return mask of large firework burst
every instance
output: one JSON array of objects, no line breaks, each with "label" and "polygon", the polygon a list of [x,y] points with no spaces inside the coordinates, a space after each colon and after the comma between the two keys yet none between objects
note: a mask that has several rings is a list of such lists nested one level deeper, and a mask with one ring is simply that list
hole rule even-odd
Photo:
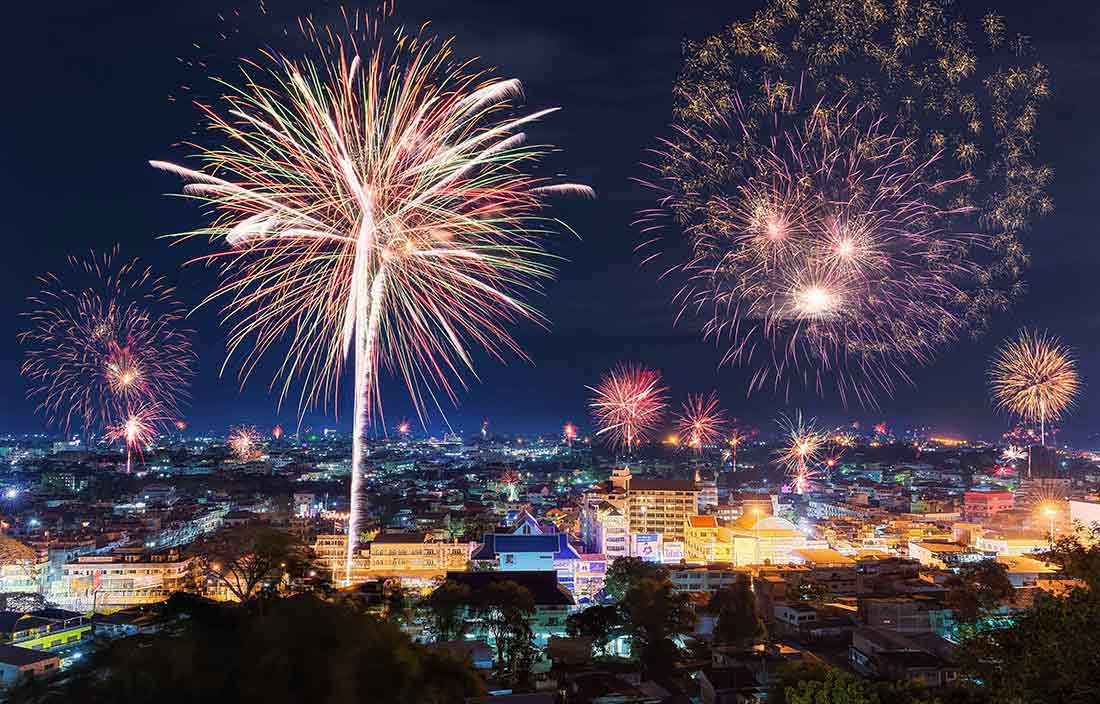
[{"label": "large firework burst", "polygon": [[794,418],[781,418],[780,423],[785,440],[776,453],[776,460],[785,467],[791,480],[791,488],[800,495],[807,490],[810,482],[817,474],[817,467],[826,445],[826,435],[816,430],[813,419],[805,421],[800,411]]},{"label": "large firework burst", "polygon": [[707,397],[700,394],[689,395],[688,400],[681,406],[681,411],[676,417],[676,430],[681,440],[697,455],[702,453],[704,447],[712,444],[722,437],[727,422],[725,414],[719,407],[719,400],[716,393],[712,392]]},{"label": "large firework burst", "polygon": [[50,273],[39,277],[41,290],[30,299],[35,309],[25,314],[32,326],[18,336],[26,349],[22,375],[30,382],[29,398],[35,399],[49,422],[67,432],[75,426],[87,435],[123,423],[133,409],[153,404],[158,407],[158,422],[168,422],[163,416],[178,416],[180,401],[186,396],[195,357],[189,339],[190,331],[179,328],[187,309],[177,300],[175,289],[136,259],[123,260],[116,248],[108,253],[81,258],[69,256],[69,270],[59,274]]},{"label": "large firework burst", "polygon": [[670,214],[688,241],[687,253],[665,269],[686,279],[676,298],[682,311],[702,314],[705,335],[729,340],[724,361],[755,367],[749,391],[768,385],[787,391],[793,382],[815,387],[834,385],[842,398],[873,406],[877,393],[890,393],[912,364],[925,362],[958,337],[984,330],[991,312],[1005,308],[1020,291],[1019,274],[1027,259],[1018,237],[1034,215],[1050,210],[1049,169],[1036,162],[1033,135],[1040,107],[1050,91],[1045,67],[1027,58],[1026,39],[1007,39],[1002,19],[991,15],[971,28],[949,0],[892,4],[773,0],[765,9],[721,33],[686,45],[683,70],[676,86],[675,129],[658,153],[654,186],[662,192],[661,208],[642,217],[648,232],[665,226],[657,220]]},{"label": "large firework burst", "polygon": [[521,127],[555,111],[551,108],[516,117],[512,108],[521,96],[520,82],[491,77],[452,56],[452,41],[398,31],[392,41],[384,37],[380,22],[357,17],[348,23],[368,30],[304,29],[320,48],[315,59],[267,55],[263,66],[249,62],[239,85],[226,84],[225,104],[203,109],[222,144],[197,147],[204,171],[154,161],[154,165],[187,179],[186,193],[212,206],[218,214],[211,227],[196,233],[223,239],[231,248],[209,256],[222,265],[226,281],[207,300],[221,302],[226,319],[232,320],[228,353],[243,355],[242,376],[281,341],[289,348],[275,380],[285,398],[293,381],[302,381],[301,406],[333,399],[349,358],[354,366],[354,428],[347,570],[349,575],[363,515],[362,476],[363,445],[375,413],[380,411],[379,372],[384,366],[402,378],[419,413],[440,388],[451,399],[473,369],[472,349],[483,348],[493,357],[523,353],[506,328],[520,319],[541,320],[539,313],[519,297],[553,274],[540,241],[554,226],[541,212],[547,197],[563,194],[592,195],[587,187],[552,182],[527,173],[547,149],[527,146]]},{"label": "large firework burst", "polygon": [[593,394],[590,406],[598,436],[602,436],[610,447],[628,453],[646,439],[658,428],[666,405],[667,389],[662,385],[660,373],[638,364],[622,363],[604,375],[597,387],[587,387]]},{"label": "large firework burst", "polygon": [[1046,423],[1060,418],[1073,402],[1081,386],[1076,364],[1070,349],[1055,337],[1040,332],[1023,329],[1017,337],[1005,343],[997,352],[989,373],[991,388],[997,408],[1016,415],[1025,421],[1040,424],[1040,442],[1045,445]]}]

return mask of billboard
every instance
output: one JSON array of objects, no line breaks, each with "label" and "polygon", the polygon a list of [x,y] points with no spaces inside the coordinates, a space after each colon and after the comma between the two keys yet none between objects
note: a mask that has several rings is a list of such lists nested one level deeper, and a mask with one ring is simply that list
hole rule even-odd
[{"label": "billboard", "polygon": [[684,542],[670,542],[663,543],[662,556],[662,562],[669,564],[679,564],[684,558]]},{"label": "billboard", "polygon": [[632,537],[633,548],[632,552],[633,556],[639,557],[647,561],[657,562],[661,561],[661,538],[660,534],[654,533],[645,533],[643,534],[634,534]]}]

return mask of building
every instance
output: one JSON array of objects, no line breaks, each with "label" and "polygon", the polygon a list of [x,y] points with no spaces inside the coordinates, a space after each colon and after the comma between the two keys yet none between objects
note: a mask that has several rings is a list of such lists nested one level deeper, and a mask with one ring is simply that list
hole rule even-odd
[{"label": "building", "polygon": [[912,635],[933,633],[942,635],[950,631],[952,620],[951,610],[944,605],[942,601],[932,596],[913,594],[909,595],[884,597],[866,597],[858,599],[858,616],[861,623],[874,629]]},{"label": "building", "polygon": [[700,472],[697,468],[694,475],[695,484],[698,491],[698,498],[697,513],[707,513],[718,506],[718,499],[717,478],[713,473],[705,479],[703,479]]},{"label": "building", "polygon": [[69,646],[90,637],[92,632],[92,622],[80,613],[56,608],[47,608],[25,613],[10,611],[0,611],[0,636],[6,644],[37,651],[53,650]]},{"label": "building", "polygon": [[0,688],[7,689],[28,678],[46,677],[58,672],[60,668],[60,658],[55,653],[41,652],[18,646],[0,644]]},{"label": "building", "polygon": [[1100,524],[1100,502],[1077,500],[1069,500],[1069,516],[1071,525],[1078,523],[1087,529],[1094,524]]},{"label": "building", "polygon": [[178,549],[151,550],[140,548],[122,548],[103,555],[95,554],[82,555],[64,565],[62,573],[62,591],[58,598],[60,602],[72,607],[88,611],[108,612],[127,607],[164,601],[174,592],[182,590],[193,581],[192,558],[183,556]]},{"label": "building", "polygon": [[980,523],[986,523],[989,518],[1002,511],[1009,510],[1014,507],[1015,499],[1014,494],[1009,491],[968,491],[964,493],[963,514],[965,520]]},{"label": "building", "polygon": [[[570,543],[568,534],[556,532],[552,527],[543,526],[528,513],[524,511],[508,530],[500,532],[486,533],[483,537],[483,543],[471,556],[470,560],[485,568],[506,572],[527,571],[553,571],[557,576],[558,582],[573,594],[577,588],[577,572],[584,572],[586,577],[591,577],[596,573],[588,569],[593,566],[587,563]],[[591,584],[587,582],[584,591],[591,596]]]},{"label": "building", "polygon": [[581,512],[581,535],[586,551],[602,554],[609,560],[628,556],[630,552],[629,535],[625,510],[603,499],[592,502],[586,502]]},{"label": "building", "polygon": [[382,533],[375,537],[365,549],[369,554],[369,569],[375,576],[418,576],[437,577],[450,570],[463,570],[467,568],[473,548],[472,543],[438,541],[433,539],[431,533]]},{"label": "building", "polygon": [[908,556],[919,561],[922,566],[943,569],[950,569],[959,567],[967,563],[979,561],[985,558],[984,554],[971,548],[950,542],[926,541],[909,541],[908,546]]},{"label": "building", "polygon": [[696,514],[698,499],[698,491],[694,482],[685,480],[631,478],[628,483],[627,504],[628,523],[631,534],[659,535],[662,543],[685,543],[685,530],[689,517]]}]

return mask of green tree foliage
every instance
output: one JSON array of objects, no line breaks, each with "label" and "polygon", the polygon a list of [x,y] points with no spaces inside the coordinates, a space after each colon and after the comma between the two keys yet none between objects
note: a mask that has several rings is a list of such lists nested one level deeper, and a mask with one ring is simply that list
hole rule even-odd
[{"label": "green tree foliage", "polygon": [[629,590],[639,582],[644,579],[664,580],[668,578],[668,572],[666,568],[658,564],[646,561],[637,557],[621,557],[614,560],[606,572],[604,592],[609,599],[616,601],[622,600]]},{"label": "green tree foliage", "polygon": [[676,641],[677,637],[692,633],[695,623],[695,614],[690,604],[688,595],[673,593],[671,581],[644,578],[632,586],[623,599],[622,606],[631,640],[633,654],[640,659],[644,671],[649,677],[658,678],[668,674],[681,653]]},{"label": "green tree foliage", "polygon": [[534,657],[533,636],[530,623],[536,609],[533,596],[528,589],[512,581],[499,581],[490,584],[473,595],[473,608],[479,617],[483,631],[488,635],[495,652],[498,670],[503,677],[514,682],[526,681]]},{"label": "green tree foliage", "polygon": [[1094,529],[1059,538],[1049,554],[1050,559],[1062,567],[1065,576],[1073,580],[1057,593],[1039,593],[1030,608],[1018,612],[1007,626],[973,629],[964,640],[960,649],[962,664],[970,676],[984,685],[993,701],[1006,704],[1028,704],[1046,702],[1077,704],[1100,701],[1100,551],[1100,530]]},{"label": "green tree foliage", "polygon": [[1005,566],[993,560],[986,560],[969,566],[947,581],[948,591],[946,602],[953,612],[956,622],[965,627],[978,623],[982,619],[990,617],[1001,609],[1002,602],[1013,600],[1015,591],[1009,579]]},{"label": "green tree foliage", "polygon": [[593,605],[569,616],[566,624],[568,634],[573,637],[591,637],[593,641],[593,648],[598,655],[606,652],[607,647],[616,631],[622,627],[623,618],[619,607],[615,605]]},{"label": "green tree foliage", "polygon": [[711,598],[707,607],[709,612],[718,617],[714,629],[714,639],[717,644],[750,645],[758,638],[765,634],[765,627],[757,611],[755,594],[752,590],[751,581],[748,575],[740,574],[734,582],[725,589],[717,592]]},{"label": "green tree foliage", "polygon": [[767,700],[769,704],[789,704],[785,694],[789,688],[794,688],[804,681],[824,681],[830,672],[829,667],[816,661],[810,660],[797,660],[784,663],[779,668],[772,683]]},{"label": "green tree foliage", "polygon": [[483,685],[470,665],[412,642],[399,628],[344,607],[329,604],[308,595],[269,600],[262,611],[253,604],[234,606],[206,603],[180,594],[183,609],[190,616],[167,633],[127,637],[112,643],[48,688],[28,687],[14,693],[12,701],[21,704],[59,704],[72,701],[93,704],[194,704],[198,702],[238,702],[244,704],[276,704],[365,702],[446,704],[485,692]]},{"label": "green tree foliage", "polygon": [[467,607],[471,605],[471,594],[469,586],[448,580],[439,585],[423,602],[423,608],[427,614],[431,630],[437,642],[461,639],[465,636],[469,625],[466,616]]}]

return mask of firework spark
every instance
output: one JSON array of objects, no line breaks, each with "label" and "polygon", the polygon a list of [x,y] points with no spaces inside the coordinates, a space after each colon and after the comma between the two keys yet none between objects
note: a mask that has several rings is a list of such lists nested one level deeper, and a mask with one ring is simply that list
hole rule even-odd
[{"label": "firework spark", "polygon": [[149,403],[128,408],[121,416],[122,420],[107,426],[105,430],[105,438],[109,445],[117,441],[122,441],[126,449],[126,474],[132,474],[132,455],[135,450],[140,458],[144,458],[143,451],[157,434],[159,428],[168,421],[160,404]]},{"label": "firework spark", "polygon": [[281,425],[277,424],[272,430],[272,437],[276,442],[280,441],[283,436],[284,431]]},{"label": "firework spark", "polygon": [[108,253],[85,258],[69,257],[69,272],[38,277],[42,289],[30,300],[36,309],[26,314],[32,326],[18,336],[26,349],[22,372],[30,384],[29,397],[38,400],[38,407],[52,424],[67,432],[75,425],[86,435],[118,425],[134,408],[156,403],[159,416],[178,416],[180,401],[186,396],[195,357],[189,339],[190,331],[178,328],[187,311],[176,298],[175,289],[135,259],[121,260],[117,248]]},{"label": "firework spark", "polygon": [[802,494],[809,488],[809,483],[816,475],[816,466],[821,458],[821,454],[825,447],[826,436],[816,430],[812,419],[808,422],[804,421],[802,414],[798,413],[794,419],[782,418],[780,422],[785,438],[784,444],[780,447],[776,454],[777,461],[786,468],[788,474],[791,478],[791,486],[797,493]]},{"label": "firework spark", "polygon": [[745,443],[751,441],[756,435],[758,431],[754,428],[743,428],[735,417],[730,422],[731,429],[728,435],[727,441],[730,447],[732,462],[732,472],[736,473],[737,469],[737,458],[739,448]]},{"label": "firework spark", "polygon": [[300,408],[333,400],[346,367],[355,369],[351,499],[346,566],[348,579],[365,509],[362,493],[363,447],[380,405],[380,369],[392,369],[403,381],[421,418],[440,392],[454,401],[474,366],[472,352],[478,347],[500,360],[508,353],[525,356],[507,328],[520,320],[542,321],[541,315],[521,298],[553,274],[542,243],[557,223],[542,214],[547,199],[562,195],[593,196],[589,187],[554,182],[527,173],[549,149],[526,145],[522,127],[554,112],[553,107],[517,117],[512,110],[523,94],[520,82],[491,77],[454,58],[452,41],[398,31],[391,41],[383,37],[383,18],[352,17],[347,24],[369,29],[346,31],[302,25],[319,50],[315,59],[268,55],[266,68],[250,62],[241,83],[227,86],[224,108],[204,107],[211,130],[223,139],[218,147],[195,146],[206,169],[197,170],[157,161],[153,165],[184,177],[188,193],[219,213],[211,228],[188,234],[221,237],[231,247],[207,258],[222,265],[225,280],[207,300],[221,303],[225,318],[232,321],[228,353],[243,355],[242,378],[282,340],[290,347],[274,381],[284,399],[294,379],[302,382]]},{"label": "firework spark", "polygon": [[597,387],[587,387],[593,394],[590,407],[597,430],[596,436],[603,436],[610,447],[628,453],[649,437],[658,428],[666,405],[667,389],[662,386],[660,373],[637,364],[622,363],[606,373]]},{"label": "firework spark", "polygon": [[1010,445],[1003,450],[1001,454],[1001,460],[1004,462],[1011,462],[1023,460],[1028,458],[1028,451],[1024,448],[1012,445]]},{"label": "firework spark", "polygon": [[230,431],[227,442],[234,456],[238,461],[245,462],[256,459],[260,456],[262,437],[255,427],[249,426],[234,426]]},{"label": "firework spark", "polygon": [[1076,364],[1070,349],[1053,336],[1025,329],[1001,347],[994,358],[989,374],[993,396],[998,409],[1014,414],[1026,421],[1040,424],[1040,443],[1045,445],[1046,423],[1059,419],[1072,404],[1081,387]]},{"label": "firework spark", "polygon": [[676,429],[680,438],[696,455],[701,454],[705,446],[713,444],[722,436],[727,422],[724,412],[718,407],[719,401],[716,393],[712,392],[708,397],[701,394],[689,395],[688,400],[682,406],[680,414],[676,416]]}]

